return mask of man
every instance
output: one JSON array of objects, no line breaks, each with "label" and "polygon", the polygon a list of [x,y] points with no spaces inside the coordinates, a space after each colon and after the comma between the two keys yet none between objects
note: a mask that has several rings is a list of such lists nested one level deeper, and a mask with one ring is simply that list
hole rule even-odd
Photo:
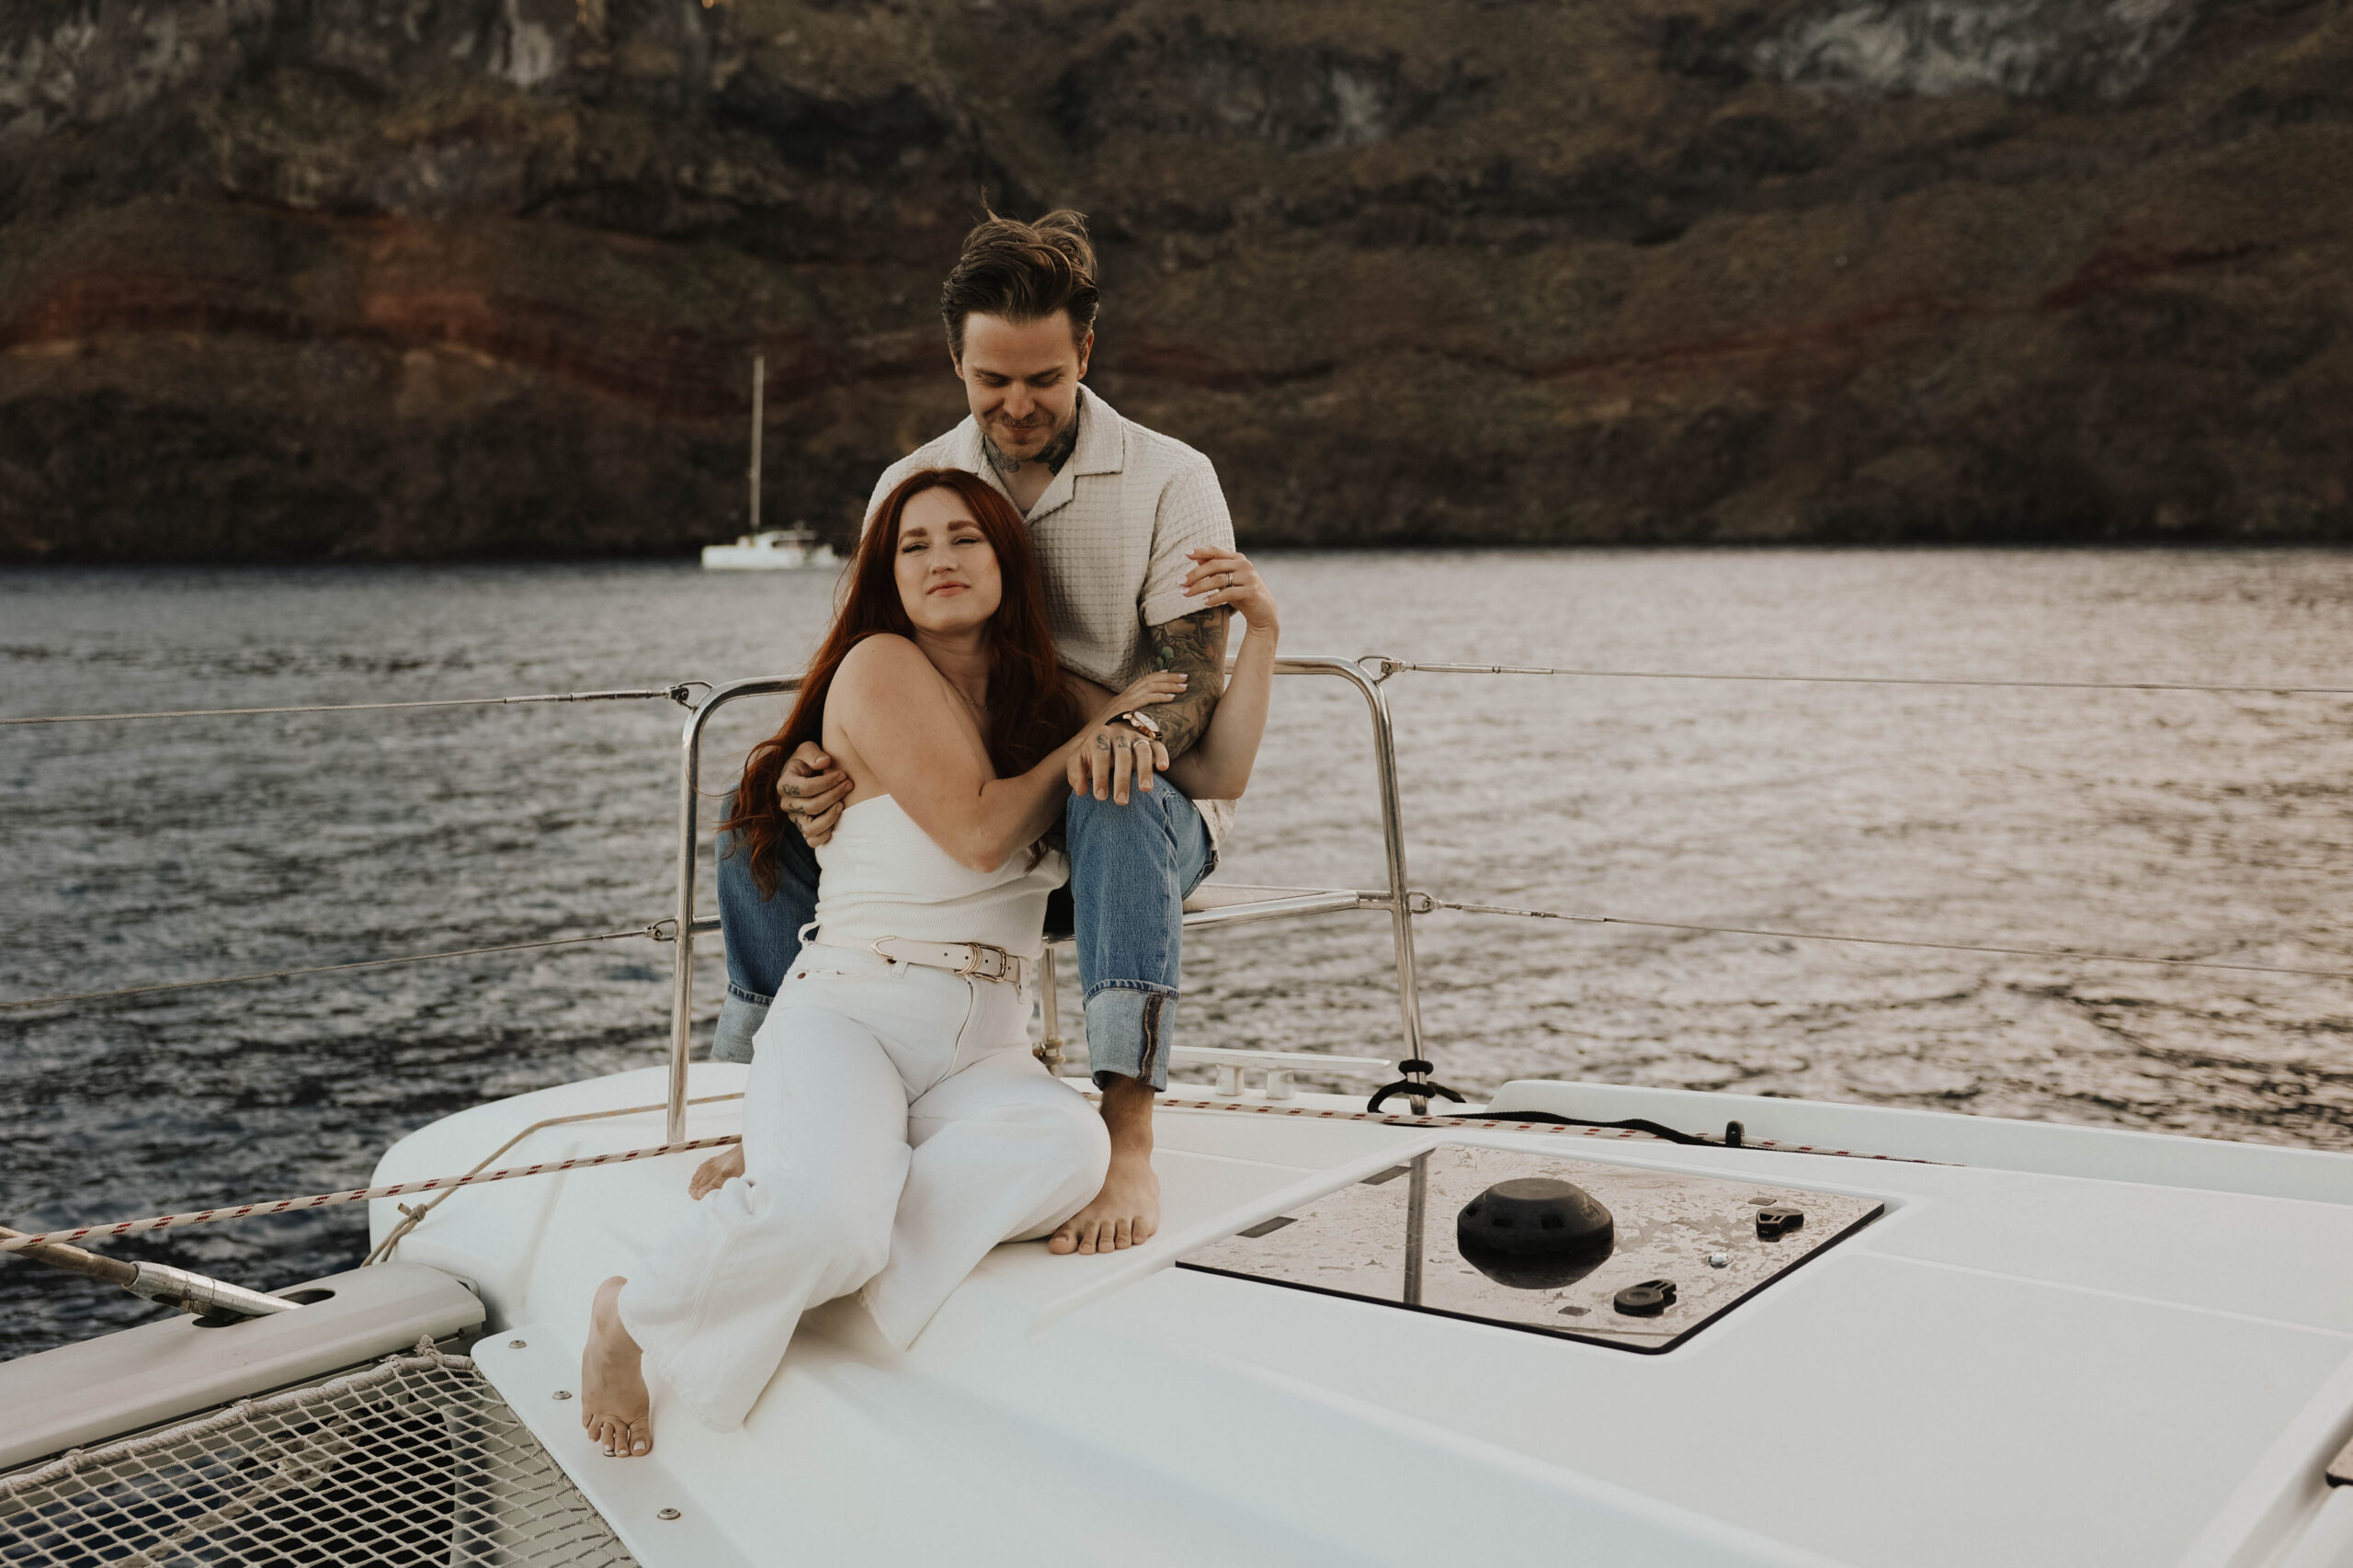
[{"label": "man", "polygon": [[[966,391],[969,418],[884,472],[869,504],[868,520],[904,475],[921,468],[957,467],[983,476],[1026,516],[1041,559],[1059,655],[1069,671],[1113,693],[1148,667],[1188,675],[1188,695],[1131,722],[1124,715],[1097,726],[1073,763],[1066,821],[1074,919],[1090,1062],[1114,1151],[1102,1193],[1050,1240],[1051,1251],[1091,1253],[1137,1245],[1157,1231],[1160,1190],[1151,1166],[1153,1095],[1164,1088],[1177,988],[1182,900],[1211,869],[1232,803],[1191,801],[1154,771],[1199,740],[1222,689],[1228,613],[1185,593],[1189,550],[1233,548],[1232,524],[1211,462],[1197,451],[1124,418],[1084,387],[1098,301],[1094,256],[1082,215],[1063,210],[1029,224],[993,217],[972,231],[941,294],[952,367]],[[717,880],[730,978],[713,1056],[743,1062],[813,910],[818,872],[812,849],[830,836],[851,783],[814,745],[803,745],[779,783],[785,808],[802,837],[786,839],[776,897],[762,901],[745,862],[722,839]]]}]

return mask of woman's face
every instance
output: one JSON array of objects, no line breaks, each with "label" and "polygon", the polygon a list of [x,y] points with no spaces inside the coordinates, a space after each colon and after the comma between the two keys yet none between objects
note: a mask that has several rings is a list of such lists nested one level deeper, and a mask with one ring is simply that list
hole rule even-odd
[{"label": "woman's face", "polygon": [[938,634],[965,631],[983,625],[1000,606],[1001,578],[996,556],[965,500],[953,489],[937,485],[911,496],[903,510],[894,559],[895,580],[907,615],[918,630]]}]

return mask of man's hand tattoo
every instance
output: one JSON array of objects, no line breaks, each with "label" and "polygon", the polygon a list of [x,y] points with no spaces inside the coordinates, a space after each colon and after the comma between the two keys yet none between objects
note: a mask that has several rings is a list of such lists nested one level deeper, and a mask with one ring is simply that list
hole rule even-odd
[{"label": "man's hand tattoo", "polygon": [[799,797],[803,793],[801,787],[798,782],[788,779],[781,786],[783,793],[789,796]]},{"label": "man's hand tattoo", "polygon": [[1155,665],[1159,669],[1182,672],[1190,677],[1185,695],[1172,702],[1154,706],[1150,711],[1162,727],[1161,739],[1172,759],[1190,749],[1205,732],[1223,686],[1225,649],[1231,610],[1214,606],[1150,630]]},{"label": "man's hand tattoo", "polygon": [[1098,751],[1107,752],[1110,750],[1110,743],[1107,736],[1098,732],[1094,738],[1094,747]]}]

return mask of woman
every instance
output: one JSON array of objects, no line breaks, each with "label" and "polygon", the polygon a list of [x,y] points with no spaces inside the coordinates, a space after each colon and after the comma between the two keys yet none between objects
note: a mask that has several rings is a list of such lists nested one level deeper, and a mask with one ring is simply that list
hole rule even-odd
[{"label": "woman", "polygon": [[[844,603],[782,730],[754,751],[736,798],[756,807],[728,824],[758,869],[782,824],[773,784],[784,759],[813,737],[858,781],[832,840],[821,848],[817,917],[760,1033],[745,1099],[744,1176],[711,1191],[631,1277],[610,1278],[597,1292],[583,1372],[583,1423],[608,1454],[642,1455],[653,1446],[644,1360],[700,1419],[720,1430],[738,1427],[779,1364],[803,1308],[857,1290],[885,1336],[904,1348],[992,1246],[1050,1233],[1097,1192],[1109,1153],[1106,1131],[1084,1097],[1039,1066],[1026,1040],[1047,895],[1065,876],[1048,837],[1063,818],[1066,771],[1087,719],[1164,702],[1183,690],[1183,676],[1149,674],[1115,698],[1063,673],[1054,661],[1039,572],[1024,524],[1001,494],[972,473],[941,469],[911,474],[887,499],[859,543]],[[1243,792],[1265,722],[1277,631],[1273,605],[1245,559],[1230,551],[1197,551],[1187,593],[1241,609],[1250,621],[1233,677],[1203,739],[1167,772],[1182,788],[1217,799]]]}]

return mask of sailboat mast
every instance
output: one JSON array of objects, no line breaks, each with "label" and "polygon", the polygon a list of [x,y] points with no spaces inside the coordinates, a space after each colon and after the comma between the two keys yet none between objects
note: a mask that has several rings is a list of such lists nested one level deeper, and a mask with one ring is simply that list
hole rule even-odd
[{"label": "sailboat mast", "polygon": [[748,475],[750,488],[749,531],[756,536],[760,529],[760,516],[765,356],[755,354],[752,387],[751,459]]}]

